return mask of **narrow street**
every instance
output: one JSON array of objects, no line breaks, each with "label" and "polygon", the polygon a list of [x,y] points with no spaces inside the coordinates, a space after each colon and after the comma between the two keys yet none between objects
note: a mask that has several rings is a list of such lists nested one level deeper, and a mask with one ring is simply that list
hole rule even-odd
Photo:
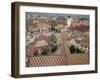
[{"label": "narrow street", "polygon": [[62,45],[62,51],[61,51],[64,56],[64,57],[66,61],[65,61],[67,65],[67,56],[68,52],[67,48],[66,39],[67,35],[66,37],[65,31],[62,31],[61,33],[61,37],[62,41],[61,39]]}]

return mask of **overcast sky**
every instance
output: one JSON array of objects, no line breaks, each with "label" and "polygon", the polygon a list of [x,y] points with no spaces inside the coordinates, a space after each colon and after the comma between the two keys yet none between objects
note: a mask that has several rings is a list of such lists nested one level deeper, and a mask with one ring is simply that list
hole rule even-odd
[{"label": "overcast sky", "polygon": [[89,15],[76,14],[66,14],[54,13],[43,13],[31,12],[26,12],[26,18],[28,18],[34,16],[64,16],[66,19],[69,15],[70,16],[74,19],[81,18],[85,18],[89,19]]}]

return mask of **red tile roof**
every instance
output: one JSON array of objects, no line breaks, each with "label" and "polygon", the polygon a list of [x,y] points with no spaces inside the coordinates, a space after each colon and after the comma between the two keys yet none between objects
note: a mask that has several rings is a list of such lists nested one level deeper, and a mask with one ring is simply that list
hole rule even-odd
[{"label": "red tile roof", "polygon": [[89,31],[89,25],[79,25],[81,26],[71,27],[74,29],[78,30],[82,32],[86,32]]}]

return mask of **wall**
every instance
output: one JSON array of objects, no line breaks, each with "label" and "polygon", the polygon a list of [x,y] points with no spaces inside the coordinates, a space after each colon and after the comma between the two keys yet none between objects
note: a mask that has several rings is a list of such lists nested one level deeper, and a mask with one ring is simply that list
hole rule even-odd
[{"label": "wall", "polygon": [[30,67],[35,67],[33,66],[37,67],[40,66],[38,67],[42,66],[40,67],[45,66],[54,66],[63,65],[67,65],[67,64],[66,60],[67,62],[66,55],[52,55],[46,56],[48,55],[44,56],[39,56],[31,57],[27,57],[29,58],[28,65]]},{"label": "wall", "polygon": [[[11,54],[11,2],[16,1],[14,0],[0,0],[1,1],[0,4],[0,55],[1,53],[0,58],[0,80],[17,80],[11,77],[10,76],[11,72],[10,74],[11,60],[10,62]],[[24,79],[26,78],[18,79],[19,80],[86,80],[84,79],[91,80],[100,80],[100,70],[99,68],[99,73],[97,74],[86,74],[74,75],[56,76],[46,77],[32,78],[28,78]],[[85,5],[94,6],[92,5],[96,6],[94,5],[98,6],[99,5],[100,5],[100,4],[100,0],[29,0],[30,2],[34,2],[49,3],[64,4],[70,4]],[[98,44],[100,44],[100,37],[98,37],[98,42],[99,40]],[[99,14],[98,16],[100,22],[100,12],[99,10]],[[100,35],[99,29],[100,31],[100,28],[99,26],[98,28],[98,32]],[[29,1],[27,0],[16,0],[19,1]],[[100,64],[98,66],[100,69]],[[100,54],[97,56],[100,57]],[[97,60],[100,61],[100,58]],[[99,49],[98,54],[100,51]],[[100,11],[100,6],[99,8]],[[98,63],[100,63],[99,61]],[[100,26],[100,23],[99,25]],[[100,48],[100,45],[99,46]]]}]

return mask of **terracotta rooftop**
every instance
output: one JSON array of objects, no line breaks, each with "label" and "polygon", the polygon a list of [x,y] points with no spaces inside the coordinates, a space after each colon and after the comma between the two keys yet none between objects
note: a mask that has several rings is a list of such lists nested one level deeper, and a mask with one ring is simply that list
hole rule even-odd
[{"label": "terracotta rooftop", "polygon": [[77,30],[82,31],[80,32],[85,32],[89,31],[89,25],[79,25],[81,26],[72,27],[70,28]]},{"label": "terracotta rooftop", "polygon": [[39,36],[35,38],[35,41],[47,40],[47,36],[46,36],[42,34],[39,34],[41,35],[37,35]]}]

